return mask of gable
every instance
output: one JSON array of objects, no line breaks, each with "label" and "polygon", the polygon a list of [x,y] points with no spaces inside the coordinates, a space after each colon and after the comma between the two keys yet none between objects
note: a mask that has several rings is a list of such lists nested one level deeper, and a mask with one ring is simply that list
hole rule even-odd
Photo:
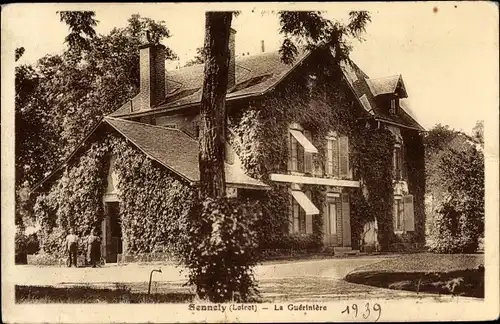
[{"label": "gable", "polygon": [[[85,147],[86,142],[94,135],[98,128],[108,125],[111,127],[147,156],[183,179],[193,185],[199,182],[198,141],[191,137],[181,130],[177,129],[147,124],[111,117],[105,117],[86,137],[85,139],[60,166],[31,190],[33,192],[42,186],[65,167],[77,154],[81,149]],[[266,190],[270,187],[260,181],[247,176],[239,164],[232,165],[225,164],[226,182],[229,186],[253,189],[262,189]],[[113,184],[117,180],[116,174],[113,180],[113,169],[109,169]],[[114,190],[111,186],[107,190]]]},{"label": "gable", "polygon": [[398,114],[390,114],[387,108],[382,106],[376,101],[376,96],[392,93],[400,87],[406,96],[406,91],[401,76],[397,76],[375,79],[370,79],[368,75],[361,70],[354,62],[342,63],[341,66],[346,80],[355,95],[366,112],[372,117],[383,122],[392,123],[405,127],[422,131],[426,130],[408,113],[409,109],[409,104],[407,99],[400,99],[400,108]]}]

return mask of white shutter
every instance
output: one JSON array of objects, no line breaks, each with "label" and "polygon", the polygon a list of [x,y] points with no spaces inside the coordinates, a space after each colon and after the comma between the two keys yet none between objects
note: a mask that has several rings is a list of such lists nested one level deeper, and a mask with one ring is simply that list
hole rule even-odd
[{"label": "white shutter", "polygon": [[404,230],[407,231],[414,231],[415,229],[414,210],[413,195],[407,195],[403,197],[404,207]]}]

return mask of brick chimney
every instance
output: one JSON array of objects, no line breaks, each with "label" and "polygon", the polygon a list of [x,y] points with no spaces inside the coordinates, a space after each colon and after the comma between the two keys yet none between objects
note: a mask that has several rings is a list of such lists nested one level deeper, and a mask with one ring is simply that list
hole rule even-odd
[{"label": "brick chimney", "polygon": [[229,49],[229,53],[230,57],[228,73],[228,84],[227,88],[230,89],[234,86],[236,82],[235,67],[235,38],[236,30],[230,28],[229,45],[228,43]]},{"label": "brick chimney", "polygon": [[139,61],[140,65],[139,69],[140,77],[140,90],[138,103],[141,110],[151,109],[161,103],[165,98],[165,46],[160,44],[156,45],[151,42],[150,39],[149,32],[147,32],[146,37],[140,47],[140,57]]}]

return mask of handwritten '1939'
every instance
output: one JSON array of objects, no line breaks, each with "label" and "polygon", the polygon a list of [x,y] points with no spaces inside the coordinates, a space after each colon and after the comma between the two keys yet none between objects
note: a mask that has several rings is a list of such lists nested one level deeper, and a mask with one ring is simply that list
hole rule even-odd
[{"label": "handwritten '1939'", "polygon": [[[370,308],[370,304],[366,302],[363,312],[361,314],[364,319],[368,319],[371,315],[378,317],[373,321],[375,322],[379,320],[381,315],[381,306],[377,303],[374,304],[372,308]],[[353,305],[348,306],[340,313],[344,314],[343,313],[349,314],[352,312],[355,318],[359,315],[358,314],[363,310],[358,309],[358,305],[356,304],[351,304]],[[372,312],[373,309],[373,314]]]}]

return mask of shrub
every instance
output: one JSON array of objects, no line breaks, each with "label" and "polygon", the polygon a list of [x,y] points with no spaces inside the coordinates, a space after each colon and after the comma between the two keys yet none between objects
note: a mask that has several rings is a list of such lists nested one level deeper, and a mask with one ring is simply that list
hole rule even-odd
[{"label": "shrub", "polygon": [[434,220],[434,227],[430,234],[429,247],[430,251],[438,253],[474,253],[478,247],[478,235],[475,236],[474,225],[470,220],[460,209],[460,204],[452,199],[448,199],[439,210]]},{"label": "shrub", "polygon": [[213,302],[221,302],[233,300],[238,301],[248,301],[258,293],[256,287],[253,276],[252,267],[258,263],[258,241],[257,230],[255,225],[260,213],[256,204],[248,202],[242,203],[226,199],[214,199],[208,198],[195,205],[186,224],[186,234],[182,255],[184,263],[189,268],[189,284],[195,284],[198,298],[207,299]]},{"label": "shrub", "polygon": [[52,255],[57,258],[61,258],[65,256],[65,238],[67,234],[66,231],[59,227],[55,227],[49,234],[45,235],[45,238],[43,242],[43,251]]}]

